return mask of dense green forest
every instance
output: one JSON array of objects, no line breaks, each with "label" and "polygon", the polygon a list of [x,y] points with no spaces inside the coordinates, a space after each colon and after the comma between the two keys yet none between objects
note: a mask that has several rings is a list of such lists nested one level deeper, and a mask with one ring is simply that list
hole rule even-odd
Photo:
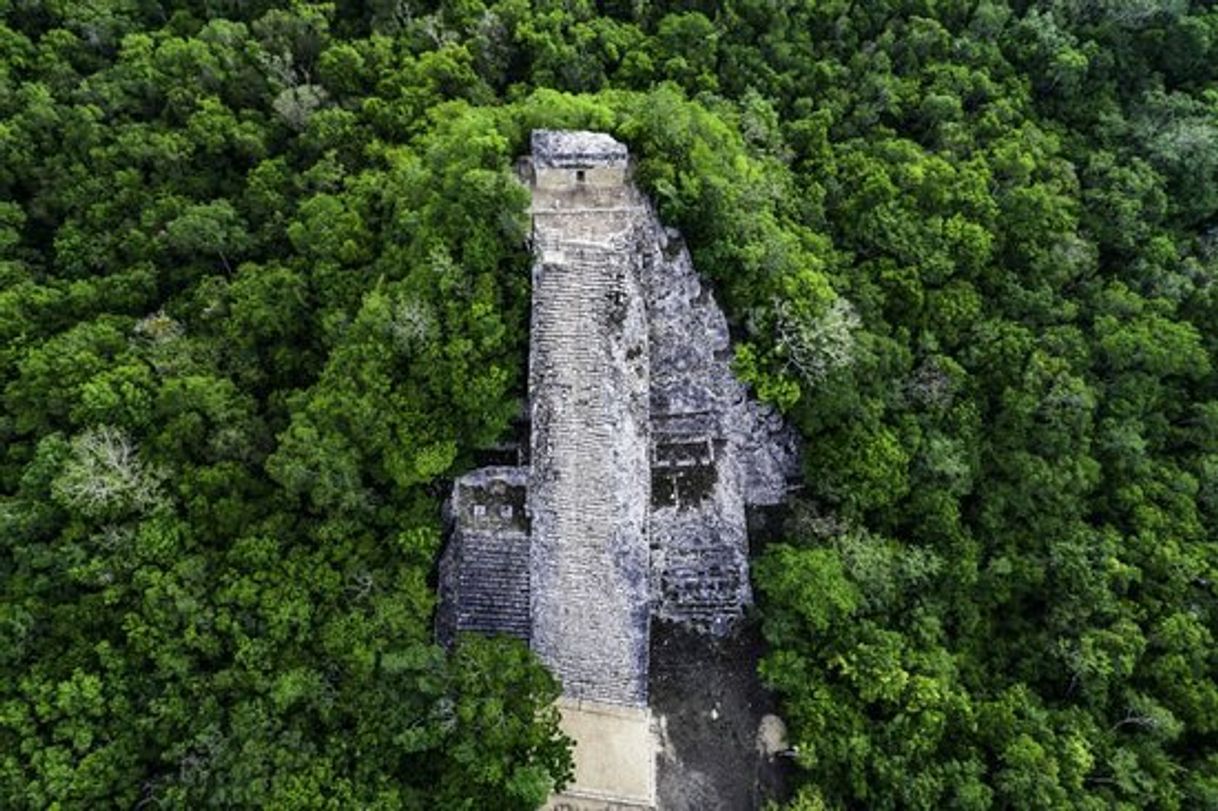
[{"label": "dense green forest", "polygon": [[806,476],[784,534],[755,560],[766,680],[780,695],[799,759],[798,809],[1218,809],[1218,58],[1218,9],[1186,0],[938,0],[659,2],[628,0],[277,3],[263,0],[0,0],[0,808],[532,808],[570,774],[570,753],[550,708],[557,684],[518,643],[470,638],[448,654],[431,644],[432,581],[446,483],[506,431],[523,398],[528,306],[525,192],[510,173],[534,126],[612,131],[639,157],[638,176],[713,282],[738,334],[738,370],[807,437]]}]

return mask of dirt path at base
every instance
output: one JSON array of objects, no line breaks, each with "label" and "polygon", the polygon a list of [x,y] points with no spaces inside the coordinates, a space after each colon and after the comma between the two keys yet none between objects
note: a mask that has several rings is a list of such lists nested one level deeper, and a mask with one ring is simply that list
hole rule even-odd
[{"label": "dirt path at base", "polygon": [[655,621],[651,630],[650,704],[661,733],[661,751],[657,764],[657,792],[660,811],[751,811],[762,808],[767,799],[784,799],[792,766],[780,758],[767,758],[758,748],[757,737],[763,716],[777,712],[774,697],[763,689],[755,671],[763,646],[756,626],[743,624],[733,636],[719,641],[667,623]]}]

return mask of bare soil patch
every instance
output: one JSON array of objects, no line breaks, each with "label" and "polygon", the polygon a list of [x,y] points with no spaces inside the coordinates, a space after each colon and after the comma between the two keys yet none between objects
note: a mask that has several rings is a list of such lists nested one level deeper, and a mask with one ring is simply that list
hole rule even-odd
[{"label": "bare soil patch", "polygon": [[661,811],[751,811],[762,808],[767,799],[785,799],[792,766],[784,758],[764,755],[757,738],[765,716],[777,713],[775,698],[764,689],[755,671],[764,646],[755,622],[743,622],[733,635],[720,639],[697,633],[677,625],[656,620],[652,624],[649,692],[652,710],[660,730],[661,751],[657,761],[657,798]]}]

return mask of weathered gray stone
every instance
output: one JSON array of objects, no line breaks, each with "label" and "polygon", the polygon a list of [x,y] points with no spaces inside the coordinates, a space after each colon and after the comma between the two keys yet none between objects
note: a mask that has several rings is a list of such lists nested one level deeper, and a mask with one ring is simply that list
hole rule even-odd
[{"label": "weathered gray stone", "polygon": [[731,370],[731,346],[727,320],[693,267],[683,240],[673,229],[664,228],[650,208],[637,250],[644,253],[644,286],[648,304],[652,388],[650,400],[653,441],[653,509],[651,525],[653,601],[656,615],[718,633],[728,630],[752,600],[747,567],[746,506],[780,503],[790,477],[797,473],[797,451],[793,434],[774,413],[754,402]]},{"label": "weathered gray stone", "polygon": [[603,166],[625,168],[628,160],[627,147],[604,133],[578,131],[535,130],[531,137],[531,158],[536,168],[583,169]]},{"label": "weathered gray stone", "polygon": [[[536,131],[532,138],[533,156],[522,173],[532,190],[534,270],[529,386],[531,426],[530,469],[492,468],[459,479],[452,499],[455,529],[441,569],[440,629],[500,629],[524,637],[562,681],[567,697],[645,706],[649,624],[652,615],[714,633],[728,631],[750,603],[745,510],[748,506],[778,504],[797,469],[798,450],[794,434],[773,411],[754,402],[732,372],[728,323],[695,271],[680,234],[661,225],[653,209],[629,180],[626,148],[599,133]],[[487,519],[485,509],[509,491],[526,506],[528,514]],[[520,569],[527,569],[527,628],[520,632]],[[502,617],[487,608],[502,596]]]},{"label": "weathered gray stone", "polygon": [[440,562],[439,591],[440,605],[437,617],[437,635],[442,642],[449,644],[458,632],[505,633],[528,641],[531,632],[529,558],[530,524],[526,509],[528,470],[515,467],[497,467],[476,470],[456,480],[449,508],[454,522],[453,534]]}]

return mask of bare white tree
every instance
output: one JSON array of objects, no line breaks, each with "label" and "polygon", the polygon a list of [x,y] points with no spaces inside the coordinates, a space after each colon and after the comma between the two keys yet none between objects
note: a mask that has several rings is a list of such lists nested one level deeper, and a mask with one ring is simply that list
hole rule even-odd
[{"label": "bare white tree", "polygon": [[304,130],[313,112],[325,105],[328,95],[324,87],[314,84],[301,84],[283,89],[272,102],[272,107],[289,126],[298,131]]},{"label": "bare white tree", "polygon": [[776,317],[777,339],[776,343],[780,356],[785,358],[787,366],[794,369],[811,385],[822,383],[833,371],[850,365],[855,361],[856,345],[854,334],[861,322],[852,304],[845,298],[839,297],[820,315],[811,315],[787,301],[775,299],[774,310]]},{"label": "bare white tree", "polygon": [[135,334],[155,344],[165,343],[180,337],[185,333],[182,324],[166,314],[162,309],[143,318],[137,322],[133,330]]},{"label": "bare white tree", "polygon": [[108,517],[121,512],[150,510],[162,501],[163,473],[140,459],[136,445],[123,430],[107,425],[90,427],[71,441],[72,454],[52,486],[53,495],[60,503],[89,517]]},{"label": "bare white tree", "polygon": [[428,304],[413,297],[401,298],[394,306],[388,329],[394,342],[399,349],[406,350],[423,345],[437,333],[437,320],[432,309]]}]

